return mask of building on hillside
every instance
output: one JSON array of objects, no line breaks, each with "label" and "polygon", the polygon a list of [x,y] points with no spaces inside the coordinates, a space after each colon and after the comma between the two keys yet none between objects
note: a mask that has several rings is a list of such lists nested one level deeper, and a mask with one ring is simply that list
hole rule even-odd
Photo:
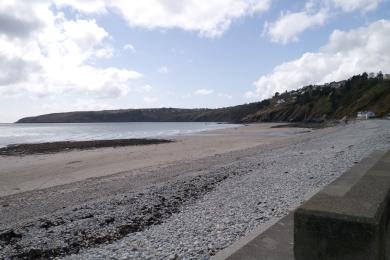
[{"label": "building on hillside", "polygon": [[368,119],[372,118],[376,116],[374,112],[370,111],[361,111],[357,113],[357,119]]},{"label": "building on hillside", "polygon": [[338,88],[344,85],[345,85],[346,80],[341,80],[343,81],[334,82],[326,83],[325,86],[328,86],[334,88]]}]

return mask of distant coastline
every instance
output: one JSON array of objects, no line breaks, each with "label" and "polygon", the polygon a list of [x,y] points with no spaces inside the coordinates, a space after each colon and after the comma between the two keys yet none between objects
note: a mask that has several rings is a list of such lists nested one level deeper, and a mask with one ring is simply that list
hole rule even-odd
[{"label": "distant coastline", "polygon": [[354,76],[347,80],[319,85],[309,85],[297,90],[281,93],[275,93],[273,97],[258,102],[228,107],[212,109],[202,108],[192,109],[170,108],[130,109],[95,111],[83,111],[59,113],[55,113],[23,118],[15,123],[87,123],[110,122],[218,122],[239,123],[262,122],[323,122],[331,120],[339,120],[343,118],[355,118],[359,111],[372,111],[379,117],[383,117],[390,113],[390,80],[379,75],[375,77],[369,77],[366,72],[362,74]]}]

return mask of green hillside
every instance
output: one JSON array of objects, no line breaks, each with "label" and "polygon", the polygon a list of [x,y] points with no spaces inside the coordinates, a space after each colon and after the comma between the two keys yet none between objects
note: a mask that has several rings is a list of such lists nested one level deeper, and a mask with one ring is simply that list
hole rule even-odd
[{"label": "green hillside", "polygon": [[352,118],[356,116],[357,112],[366,110],[375,112],[377,116],[382,117],[390,112],[390,79],[384,79],[381,73],[377,76],[369,79],[367,73],[361,75],[355,76],[345,81],[331,83],[319,86],[307,86],[295,91],[286,92],[282,94],[276,93],[274,97],[269,99],[270,103],[267,107],[260,109],[254,113],[248,115],[242,120],[247,122],[264,121],[287,121],[300,122],[321,121],[331,119],[340,119],[344,117]]},{"label": "green hillside", "polygon": [[357,112],[367,110],[375,112],[381,118],[390,112],[390,79],[386,78],[380,73],[374,77],[370,77],[365,73],[346,80],[317,86],[310,85],[297,90],[283,93],[277,93],[271,98],[258,102],[230,107],[214,109],[190,109],[168,108],[144,109],[132,109],[97,111],[90,111],[58,113],[22,118],[16,123],[59,123],[102,122],[232,122],[237,123],[248,122],[317,122],[326,120],[341,119],[345,117],[355,118]]}]

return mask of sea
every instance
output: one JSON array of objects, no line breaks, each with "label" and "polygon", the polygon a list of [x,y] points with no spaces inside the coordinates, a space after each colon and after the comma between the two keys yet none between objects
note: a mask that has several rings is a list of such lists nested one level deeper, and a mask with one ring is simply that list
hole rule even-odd
[{"label": "sea", "polygon": [[0,123],[0,148],[12,144],[49,142],[58,141],[75,141],[92,140],[115,139],[140,138],[166,138],[183,135],[187,135],[204,132],[205,131],[236,127],[241,126],[234,124],[225,124],[209,122],[126,122],[122,123],[49,123],[43,124],[39,123],[17,124],[8,124]]}]

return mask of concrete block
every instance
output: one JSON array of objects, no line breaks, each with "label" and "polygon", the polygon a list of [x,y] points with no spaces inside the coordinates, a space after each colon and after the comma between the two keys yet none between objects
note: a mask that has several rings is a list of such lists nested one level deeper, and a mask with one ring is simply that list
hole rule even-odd
[{"label": "concrete block", "polygon": [[389,162],[390,152],[384,154],[377,153],[351,169],[338,179],[298,208],[294,214],[294,257],[299,260],[307,259],[386,259],[390,257],[389,225],[390,213],[390,166]]}]

